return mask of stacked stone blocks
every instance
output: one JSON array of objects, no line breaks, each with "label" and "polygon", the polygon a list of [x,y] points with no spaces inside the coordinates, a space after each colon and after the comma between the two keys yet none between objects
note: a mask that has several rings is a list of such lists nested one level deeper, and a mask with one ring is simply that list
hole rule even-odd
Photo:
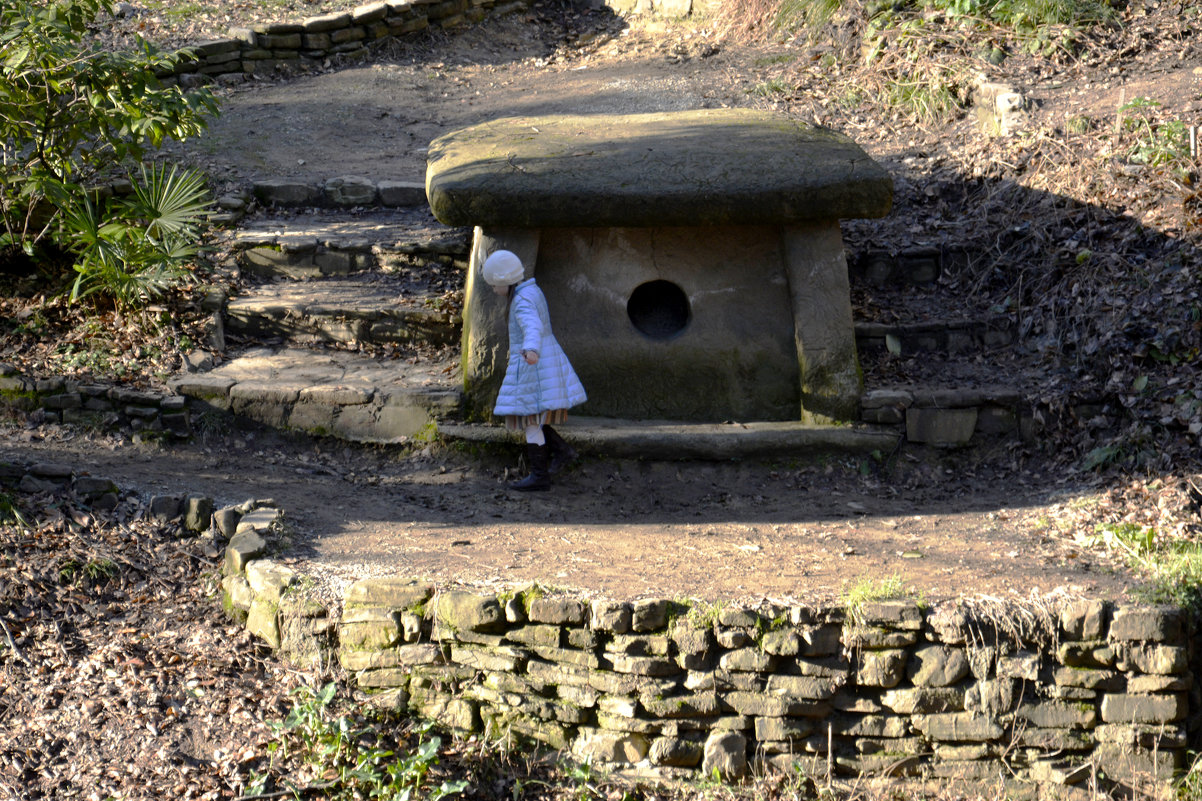
[{"label": "stacked stone blocks", "polygon": [[[267,75],[277,71],[318,66],[333,57],[357,58],[366,55],[372,43],[433,28],[448,30],[481,20],[494,5],[492,0],[387,0],[357,7],[351,11],[321,15],[298,22],[281,22],[231,29],[228,37],[200,42],[190,48],[173,75],[162,77],[188,84],[215,79],[222,80],[249,75]],[[518,0],[495,10],[501,13],[523,8],[529,4]]]},{"label": "stacked stone blocks", "polygon": [[[537,588],[502,595],[479,595],[406,578],[366,579],[351,586],[336,626],[323,614],[322,635],[299,636],[280,605],[277,631],[263,636],[292,658],[301,653],[321,665],[335,659],[378,701],[437,721],[453,730],[538,742],[633,776],[675,779],[742,776],[753,770],[910,776],[976,782],[1053,783],[1067,792],[1086,781],[1132,788],[1162,787],[1181,768],[1198,732],[1189,712],[1202,706],[1190,672],[1197,658],[1188,638],[1193,624],[1182,609],[1082,601],[1065,605],[1041,626],[1013,635],[996,610],[985,616],[953,603],[927,609],[911,601],[873,602],[851,614],[843,607],[742,607],[649,600],[627,602],[544,596]],[[249,613],[255,600],[232,601]]]}]

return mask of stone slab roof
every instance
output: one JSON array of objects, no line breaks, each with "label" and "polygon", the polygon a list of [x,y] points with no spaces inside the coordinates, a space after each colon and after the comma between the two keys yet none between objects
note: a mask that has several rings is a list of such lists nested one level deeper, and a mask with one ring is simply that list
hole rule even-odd
[{"label": "stone slab roof", "polygon": [[552,227],[634,227],[803,223],[809,221],[884,216],[892,206],[892,181],[888,173],[847,136],[772,113],[747,109],[709,109],[632,115],[581,115],[506,117],[466,128],[438,137],[429,148],[426,190],[435,217],[445,224],[535,228]]}]

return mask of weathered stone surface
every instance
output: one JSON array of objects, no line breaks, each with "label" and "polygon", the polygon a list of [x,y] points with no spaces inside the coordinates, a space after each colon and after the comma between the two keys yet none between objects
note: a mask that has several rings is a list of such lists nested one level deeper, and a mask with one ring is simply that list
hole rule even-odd
[{"label": "weathered stone surface", "polygon": [[214,499],[204,496],[192,494],[187,496],[184,500],[183,511],[183,525],[191,531],[202,532],[208,529],[211,523],[214,507]]},{"label": "weathered stone surface", "polygon": [[230,607],[245,612],[249,610],[254,598],[254,594],[245,578],[240,575],[227,575],[222,581],[222,586],[227,601]]},{"label": "weathered stone surface", "polygon": [[1116,691],[1123,689],[1124,681],[1122,676],[1114,671],[1085,668],[1078,668],[1067,667],[1055,669],[1052,680],[1059,686],[1087,688],[1091,690]]},{"label": "weathered stone surface", "polygon": [[1040,728],[1075,728],[1090,729],[1096,725],[1098,718],[1098,711],[1092,704],[1045,701],[1040,703],[1025,704],[1015,709],[1015,718]]},{"label": "weathered stone surface", "polygon": [[898,630],[886,627],[869,626],[863,625],[850,630],[844,635],[848,646],[856,648],[876,649],[897,648],[904,648],[914,645],[918,639],[918,635],[916,631]]},{"label": "weathered stone surface", "polygon": [[480,596],[464,592],[453,591],[440,594],[436,600],[436,616],[440,625],[445,626],[452,631],[469,631],[488,632],[501,630],[504,625],[504,615],[500,605],[494,596]]},{"label": "weathered stone surface", "polygon": [[856,670],[856,680],[859,685],[888,688],[896,687],[904,677],[908,656],[905,650],[883,650],[881,651],[864,651],[859,654]]},{"label": "weathered stone surface", "polygon": [[755,737],[757,741],[775,741],[797,739],[807,737],[815,731],[817,726],[814,720],[806,718],[759,717],[755,718]]},{"label": "weathered stone surface", "polygon": [[1188,744],[1188,733],[1182,725],[1148,724],[1104,724],[1098,726],[1092,733],[1097,742],[1114,744],[1128,748],[1160,749],[1185,748]]},{"label": "weathered stone surface", "polygon": [[914,716],[911,720],[913,726],[929,738],[938,740],[955,742],[970,741],[981,742],[999,739],[1004,735],[1004,728],[993,718],[980,716],[967,712],[951,713]]},{"label": "weathered stone surface", "polygon": [[224,566],[227,574],[236,575],[244,572],[247,563],[254,559],[261,557],[267,550],[267,543],[259,533],[253,530],[243,530],[232,537],[225,550],[225,561]]},{"label": "weathered stone surface", "polygon": [[245,575],[250,586],[257,596],[278,604],[283,594],[297,579],[297,573],[290,568],[270,560],[261,559],[249,562],[246,566]]},{"label": "weathered stone surface", "polygon": [[344,611],[340,624],[340,641],[343,651],[377,650],[397,645],[402,640],[402,631],[397,613],[390,609],[374,607],[348,608]]},{"label": "weathered stone surface", "polygon": [[1038,681],[1041,662],[1041,654],[1027,651],[1021,651],[1014,654],[999,656],[996,663],[996,676],[1020,679],[1027,681]]},{"label": "weathered stone surface", "polygon": [[908,441],[939,446],[954,446],[969,443],[976,428],[978,413],[978,408],[947,409],[943,408],[920,408],[912,407],[906,410],[906,432]]},{"label": "weathered stone surface", "polygon": [[295,181],[282,180],[262,180],[255,183],[254,188],[254,195],[261,201],[270,205],[301,205],[313,203],[319,197],[319,190],[315,187]]},{"label": "weathered stone surface", "polygon": [[1166,723],[1182,720],[1188,712],[1188,696],[1184,693],[1176,693],[1160,695],[1139,695],[1122,693],[1103,695],[1101,707],[1102,720],[1108,723],[1140,723],[1145,724]]},{"label": "weathered stone surface", "polygon": [[938,646],[927,646],[914,650],[907,672],[910,681],[917,686],[945,687],[956,683],[969,674],[969,665],[963,649]]},{"label": "weathered stone surface", "polygon": [[704,749],[702,742],[674,737],[660,737],[652,741],[648,754],[648,759],[652,764],[685,767],[695,767],[702,761]]},{"label": "weathered stone surface", "polygon": [[760,648],[767,654],[781,656],[796,656],[801,652],[802,642],[800,634],[796,630],[785,629],[765,632],[760,643]]},{"label": "weathered stone surface", "polygon": [[1115,609],[1110,624],[1109,636],[1110,640],[1150,642],[1166,642],[1179,645],[1183,636],[1183,626],[1182,611],[1177,608],[1122,605]]},{"label": "weathered stone surface", "polygon": [[1149,645],[1133,644],[1123,649],[1121,660],[1115,664],[1120,669],[1134,669],[1144,674],[1173,675],[1184,673],[1188,666],[1188,651],[1182,647],[1154,644]]},{"label": "weathered stone surface", "polygon": [[641,734],[599,730],[582,729],[580,735],[572,745],[572,752],[580,758],[613,763],[635,763],[641,761],[648,753],[650,746],[648,738]]},{"label": "weathered stone surface", "polygon": [[900,714],[925,714],[963,711],[965,707],[965,690],[943,687],[891,689],[882,694],[880,703]]},{"label": "weathered stone surface", "polygon": [[755,648],[744,648],[723,654],[718,662],[723,670],[753,672],[772,672],[776,662],[773,656]]},{"label": "weathered stone surface", "polygon": [[922,612],[917,603],[911,600],[894,600],[890,601],[874,601],[863,604],[859,611],[859,617],[866,625],[873,626],[883,625],[893,629],[901,629],[913,631],[921,630],[924,622]]},{"label": "weathered stone surface", "polygon": [[548,625],[531,625],[518,628],[510,628],[505,635],[505,639],[531,646],[538,646],[548,648],[559,648],[562,630],[558,626]]},{"label": "weathered stone surface", "polygon": [[671,641],[666,635],[616,635],[605,645],[605,650],[610,653],[638,656],[652,656],[665,657],[671,655]]},{"label": "weathered stone surface", "polygon": [[414,579],[398,577],[363,579],[355,582],[347,590],[344,601],[348,605],[367,605],[409,610],[423,606],[432,597],[434,590],[433,586]]},{"label": "weathered stone surface", "polygon": [[647,713],[657,718],[677,719],[716,716],[721,712],[721,706],[716,693],[701,693],[692,695],[674,696],[641,696],[640,703]]},{"label": "weathered stone surface", "polygon": [[456,664],[487,671],[519,672],[524,668],[529,657],[528,653],[522,649],[505,647],[491,648],[481,648],[457,644],[451,647],[451,660]]},{"label": "weathered stone surface", "polygon": [[[427,189],[434,216],[446,224],[533,228],[587,226],[599,227],[692,226],[788,223],[885,215],[892,204],[891,178],[848,138],[828,130],[797,123],[774,114],[743,109],[710,110],[617,116],[513,117],[480,124],[439,137],[430,144]],[[774,170],[762,170],[764,163],[774,164]]]},{"label": "weathered stone surface", "polygon": [[910,732],[910,727],[905,718],[894,716],[876,715],[853,716],[840,717],[830,722],[834,732],[843,736],[884,738],[897,738],[907,736]]},{"label": "weathered stone surface", "polygon": [[747,742],[745,737],[737,732],[720,733],[716,732],[708,737],[703,748],[702,775],[711,776],[716,775],[728,780],[741,778],[747,771]]},{"label": "weathered stone surface", "polygon": [[177,519],[181,516],[184,497],[172,495],[157,495],[152,497],[149,503],[149,514],[153,519],[161,521],[169,521]]},{"label": "weathered stone surface", "polygon": [[632,629],[636,632],[647,632],[660,630],[666,625],[668,612],[671,607],[671,601],[664,599],[646,599],[634,603],[632,609]]},{"label": "weathered stone surface", "polygon": [[829,714],[831,707],[827,702],[762,693],[742,691],[732,691],[722,696],[722,700],[740,715],[773,717],[792,716],[819,717]]},{"label": "weathered stone surface", "polygon": [[603,601],[595,601],[590,604],[590,617],[592,629],[622,634],[631,630],[632,620],[632,610],[628,604],[619,602]]},{"label": "weathered stone surface", "polygon": [[270,649],[277,650],[280,646],[280,635],[278,623],[278,604],[268,599],[256,596],[251,604],[245,626],[248,633],[263,639]]},{"label": "weathered stone surface", "polygon": [[808,676],[798,676],[776,673],[769,676],[766,685],[766,691],[770,694],[776,694],[811,700],[827,700],[833,697],[838,688],[843,682],[837,679]]},{"label": "weathered stone surface", "polygon": [[1094,750],[1094,757],[1099,767],[1110,779],[1129,784],[1147,785],[1149,781],[1161,782],[1171,780],[1175,773],[1181,769],[1184,763],[1184,753],[1180,750],[1157,750],[1131,749],[1111,743],[1102,743]]},{"label": "weathered stone surface", "polygon": [[584,624],[586,617],[586,606],[577,599],[539,597],[530,600],[527,606],[527,614],[530,621],[536,623],[579,626]]},{"label": "weathered stone surface", "polygon": [[608,658],[611,668],[615,673],[633,674],[641,676],[668,676],[677,674],[682,671],[673,660],[662,658],[633,656],[610,654]]},{"label": "weathered stone surface", "polygon": [[1060,623],[1061,629],[1066,639],[1075,640],[1096,640],[1104,635],[1107,617],[1107,606],[1105,602],[1100,600],[1080,600],[1067,606],[1060,612]]}]

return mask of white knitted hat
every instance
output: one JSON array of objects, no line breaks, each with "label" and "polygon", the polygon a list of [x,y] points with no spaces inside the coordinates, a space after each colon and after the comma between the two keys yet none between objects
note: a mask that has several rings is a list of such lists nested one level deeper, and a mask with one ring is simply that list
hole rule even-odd
[{"label": "white knitted hat", "polygon": [[506,286],[517,283],[524,277],[524,270],[521,260],[512,252],[505,250],[500,250],[492,254],[487,258],[482,266],[482,274],[485,281],[492,286]]}]

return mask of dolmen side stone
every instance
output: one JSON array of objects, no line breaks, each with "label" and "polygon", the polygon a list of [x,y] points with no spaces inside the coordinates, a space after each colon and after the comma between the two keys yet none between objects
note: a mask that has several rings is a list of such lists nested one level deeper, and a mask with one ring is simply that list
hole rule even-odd
[{"label": "dolmen side stone", "polygon": [[847,136],[771,113],[740,108],[630,115],[508,117],[448,133],[430,144],[426,192],[435,217],[448,225],[476,227],[465,297],[462,358],[465,402],[470,416],[487,415],[503,375],[507,345],[506,302],[483,287],[478,266],[495,250],[515,252],[548,298],[555,332],[590,395],[578,412],[598,417],[676,421],[799,421],[818,424],[858,420],[862,378],[857,355],[839,218],[884,216],[892,205],[892,181],[888,174]]}]

